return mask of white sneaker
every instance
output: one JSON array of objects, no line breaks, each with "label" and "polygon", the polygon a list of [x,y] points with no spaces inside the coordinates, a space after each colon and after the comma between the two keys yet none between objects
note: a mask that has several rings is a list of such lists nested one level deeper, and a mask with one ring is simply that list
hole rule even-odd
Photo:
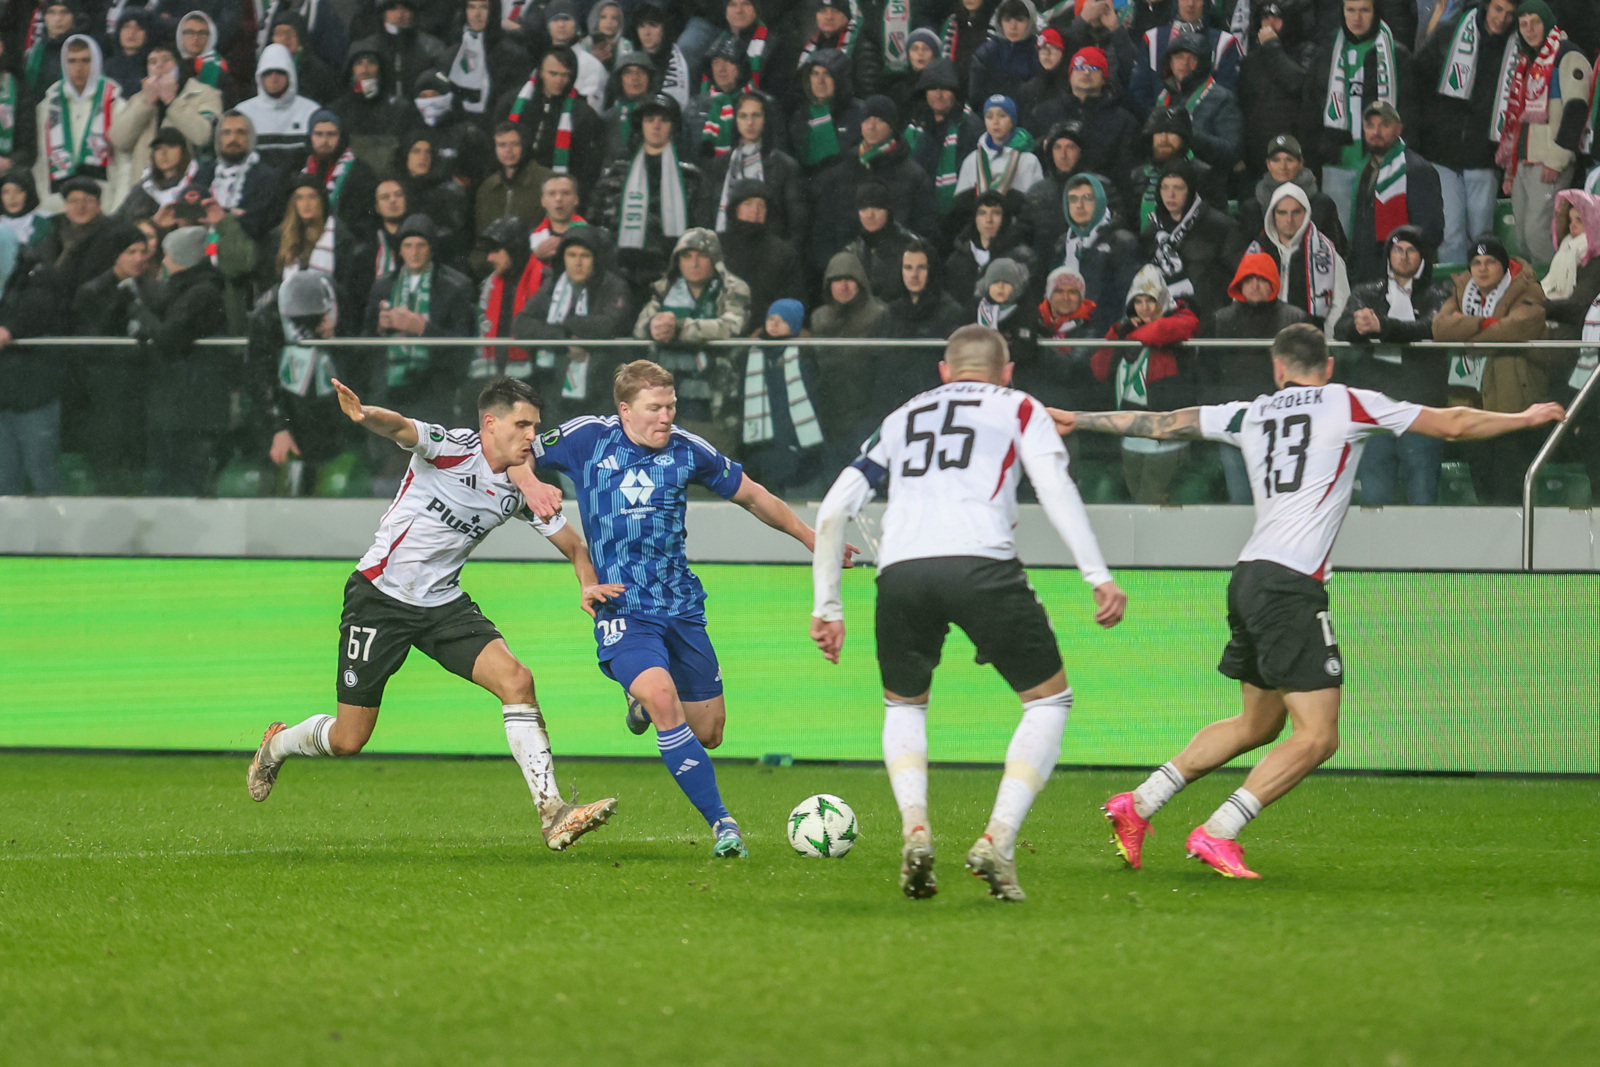
[{"label": "white sneaker", "polygon": [[912,899],[929,899],[937,894],[937,884],[933,868],[934,854],[930,831],[925,827],[918,827],[906,834],[902,852],[902,865],[900,873],[900,886],[905,895]]},{"label": "white sneaker", "polygon": [[252,799],[257,802],[265,801],[269,796],[283,762],[282,759],[273,760],[269,754],[269,746],[272,739],[286,728],[286,724],[282,722],[274,722],[267,728],[257,753],[250,763],[247,773],[247,788]]},{"label": "white sneaker", "polygon": [[978,839],[967,855],[966,865],[974,875],[987,881],[991,896],[1005,901],[1020,902],[1027,898],[1017,882],[1015,858],[1008,859],[1002,856],[987,832]]}]

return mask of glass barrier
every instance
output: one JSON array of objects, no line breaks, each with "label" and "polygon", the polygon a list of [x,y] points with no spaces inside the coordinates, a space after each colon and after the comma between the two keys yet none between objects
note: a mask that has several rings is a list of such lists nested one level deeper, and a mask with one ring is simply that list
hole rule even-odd
[{"label": "glass barrier", "polygon": [[[692,350],[623,339],[564,343],[459,338],[335,339],[270,351],[262,359],[243,338],[202,338],[182,360],[125,337],[43,337],[11,343],[56,358],[63,383],[59,402],[29,411],[0,412],[0,494],[230,497],[390,497],[397,490],[409,457],[341,415],[330,380],[336,376],[372,402],[445,427],[476,426],[476,396],[486,382],[503,373],[528,380],[544,398],[543,427],[578,416],[615,414],[611,375],[625,361],[651,357],[679,378],[679,422],[744,463],[754,477],[790,500],[817,500],[885,414],[921,390],[936,386],[944,341],[796,338],[708,342]],[[1354,499],[1358,505],[1521,505],[1526,490],[1536,505],[1588,508],[1600,476],[1600,429],[1591,406],[1570,419],[1555,438],[1547,427],[1484,442],[1442,442],[1413,435],[1374,435],[1359,462]],[[1423,402],[1481,404],[1483,387],[1510,378],[1532,399],[1574,400],[1596,366],[1596,349],[1574,340],[1485,346],[1427,343],[1398,347],[1331,343],[1336,380]],[[1102,434],[1076,433],[1066,439],[1074,476],[1088,504],[1249,505],[1250,482],[1237,449],[1210,442],[1175,442],[1158,450]],[[1138,343],[1087,339],[1039,341],[1018,352],[1014,383],[1052,406],[1087,411],[1131,406],[1148,378],[1156,378]],[[1179,405],[1246,399],[1273,387],[1267,340],[1196,339],[1180,351],[1165,394]]]}]

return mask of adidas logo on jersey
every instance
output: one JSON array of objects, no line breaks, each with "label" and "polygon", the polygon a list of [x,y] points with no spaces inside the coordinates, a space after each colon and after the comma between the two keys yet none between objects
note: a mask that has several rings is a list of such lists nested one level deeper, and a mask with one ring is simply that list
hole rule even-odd
[{"label": "adidas logo on jersey", "polygon": [[615,454],[603,458],[597,465],[597,469],[615,471],[620,469],[620,464]]},{"label": "adidas logo on jersey", "polygon": [[655,483],[651,481],[644,471],[630,468],[624,475],[621,486],[621,492],[625,500],[631,505],[636,507],[647,504],[655,487]]},{"label": "adidas logo on jersey", "polygon": [[675,772],[675,776],[679,776],[699,765],[699,761],[691,758],[686,758],[680,765]]}]

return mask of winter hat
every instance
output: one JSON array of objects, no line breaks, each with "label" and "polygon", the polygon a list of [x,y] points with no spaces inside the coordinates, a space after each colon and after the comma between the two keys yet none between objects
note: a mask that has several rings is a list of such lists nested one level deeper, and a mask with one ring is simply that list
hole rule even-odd
[{"label": "winter hat", "polygon": [[1543,0],[1523,0],[1516,8],[1516,15],[1518,19],[1526,15],[1536,15],[1541,19],[1545,33],[1548,35],[1557,25],[1557,19],[1551,7]]},{"label": "winter hat", "polygon": [[839,10],[848,14],[851,13],[851,5],[849,0],[819,0],[818,8],[833,8]]},{"label": "winter hat", "polygon": [[1150,137],[1158,133],[1176,133],[1187,142],[1192,139],[1193,131],[1192,119],[1187,109],[1181,106],[1156,107],[1150,114],[1143,129],[1144,136]]},{"label": "winter hat", "polygon": [[866,98],[863,103],[867,117],[880,119],[889,125],[893,129],[899,130],[899,119],[897,106],[890,97],[880,94],[875,94]]},{"label": "winter hat", "polygon": [[984,102],[980,113],[985,116],[990,109],[999,108],[1005,111],[1009,116],[1014,127],[1018,122],[1018,110],[1014,101],[1008,96],[1001,94],[995,94],[988,97]]},{"label": "winter hat", "polygon": [[1081,148],[1088,146],[1084,127],[1082,123],[1076,120],[1072,120],[1063,123],[1053,129],[1046,139],[1047,144],[1063,139],[1071,141]]},{"label": "winter hat", "polygon": [[635,107],[630,117],[631,122],[637,127],[642,125],[644,118],[651,115],[658,115],[666,118],[676,126],[681,118],[681,108],[676,99],[664,93],[657,93],[648,97]]},{"label": "winter hat", "polygon": [[773,302],[766,313],[768,317],[776,315],[788,325],[792,334],[799,335],[804,322],[805,310],[800,301],[792,298],[784,298]]},{"label": "winter hat", "polygon": [[727,197],[727,209],[731,214],[743,202],[750,199],[760,199],[771,204],[770,190],[764,181],[755,179],[741,179],[729,185]]},{"label": "winter hat", "polygon": [[478,246],[486,251],[502,249],[511,252],[514,256],[528,248],[528,232],[526,226],[516,216],[506,216],[491,221],[480,234]]},{"label": "winter hat", "polygon": [[441,96],[451,94],[455,87],[450,81],[446,73],[437,69],[429,69],[418,76],[414,84],[413,97],[420,97],[423,92],[431,91]]},{"label": "winter hat", "polygon": [[1047,277],[1046,286],[1046,296],[1053,294],[1058,288],[1063,287],[1077,290],[1081,293],[1086,291],[1086,283],[1082,275],[1068,267],[1060,266],[1051,271]]},{"label": "winter hat", "polygon": [[1267,252],[1256,252],[1245,255],[1241,260],[1233,280],[1228,290],[1228,294],[1234,301],[1242,303],[1247,301],[1242,292],[1242,286],[1245,280],[1251,277],[1259,277],[1269,282],[1272,293],[1271,299],[1276,301],[1279,295],[1280,273],[1277,262]]},{"label": "winter hat", "polygon": [[1048,46],[1053,47],[1059,51],[1065,52],[1064,40],[1060,32],[1053,27],[1048,27],[1036,36],[1036,50]]},{"label": "winter hat", "polygon": [[648,25],[665,26],[667,21],[664,9],[661,5],[650,0],[646,0],[646,2],[638,4],[633,10],[630,22],[635,27],[642,25]]},{"label": "winter hat", "polygon": [[1376,100],[1369,104],[1363,112],[1363,119],[1377,115],[1390,122],[1398,122],[1402,121],[1397,109],[1390,103],[1380,100]]},{"label": "winter hat", "polygon": [[911,32],[908,39],[908,51],[910,45],[919,42],[926,44],[933,52],[937,60],[942,53],[942,43],[938,34],[930,28],[924,27]]},{"label": "winter hat", "polygon": [[1506,247],[1499,238],[1491,234],[1486,234],[1476,239],[1469,251],[1468,261],[1480,256],[1488,255],[1498,260],[1505,269],[1509,270],[1511,265],[1511,257]]},{"label": "winter hat", "polygon": [[1070,66],[1073,70],[1094,68],[1099,70],[1108,80],[1110,76],[1110,65],[1105,51],[1099,47],[1089,46],[1080,49],[1073,55]]},{"label": "winter hat", "polygon": [[931,89],[940,89],[958,91],[960,87],[960,79],[959,74],[953,62],[947,58],[940,57],[934,60],[921,74],[913,91],[920,95]]},{"label": "winter hat", "polygon": [[331,123],[342,132],[344,124],[343,120],[337,112],[327,108],[322,108],[314,112],[306,129],[314,129],[319,123]]},{"label": "winter hat", "polygon": [[975,296],[980,299],[986,299],[990,286],[998,282],[1007,282],[1013,286],[1013,299],[1019,299],[1029,280],[1029,270],[1020,263],[1010,258],[1000,257],[991,260],[976,285]]},{"label": "winter hat", "polygon": [[893,204],[889,189],[881,182],[869,181],[864,183],[857,188],[855,200],[857,210],[872,208],[879,208],[892,211]]},{"label": "winter hat", "polygon": [[110,234],[109,247],[114,248],[119,255],[135,244],[145,244],[148,240],[147,235],[135,225],[124,223],[114,224]]},{"label": "winter hat", "polygon": [[335,307],[336,297],[331,279],[324,272],[317,270],[296,270],[284,279],[278,292],[278,308],[281,316],[288,318],[325,315]]},{"label": "winter hat", "polygon": [[208,228],[201,226],[186,226],[173,231],[166,236],[162,243],[163,253],[181,269],[188,269],[194,267],[204,259],[208,235]]},{"label": "winter hat", "polygon": [[996,12],[996,21],[1008,20],[1033,21],[1034,14],[1029,5],[1022,0],[1003,0]]},{"label": "winter hat", "polygon": [[554,0],[545,7],[545,18],[546,24],[564,19],[576,22],[577,18],[576,8],[571,0]]},{"label": "winter hat", "polygon": [[1287,134],[1281,134],[1272,139],[1267,148],[1265,158],[1269,160],[1277,154],[1286,153],[1303,162],[1304,156],[1301,144],[1294,136]]},{"label": "winter hat", "polygon": [[431,246],[437,244],[438,236],[437,228],[431,218],[423,214],[412,214],[407,217],[397,231],[395,240],[396,246],[409,237],[420,237],[427,241]]}]

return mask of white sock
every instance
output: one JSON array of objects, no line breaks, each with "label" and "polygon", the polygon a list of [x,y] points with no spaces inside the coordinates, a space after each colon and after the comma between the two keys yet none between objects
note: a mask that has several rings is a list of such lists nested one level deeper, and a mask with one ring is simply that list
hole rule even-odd
[{"label": "white sock", "polygon": [[335,721],[335,715],[319,714],[281,731],[273,738],[268,747],[270,756],[274,759],[281,760],[290,755],[330,757],[334,755],[329,738],[329,733]]},{"label": "white sock", "polygon": [[902,816],[902,832],[906,834],[919,827],[927,827],[927,751],[926,727],[927,705],[903,703],[886,700],[883,734],[884,759],[890,780],[891,787]]},{"label": "white sock", "polygon": [[562,803],[554,773],[550,743],[539,706],[535,703],[503,704],[503,719],[509,747],[523,774],[542,816],[552,814]]},{"label": "white sock", "polygon": [[1023,716],[1008,747],[1004,772],[987,832],[1003,856],[1008,858],[1013,855],[1018,832],[1037,794],[1043,790],[1059,758],[1062,737],[1073,701],[1073,691],[1069,686],[1063,692],[1025,703]]},{"label": "white sock", "polygon": [[1229,796],[1204,825],[1204,830],[1215,838],[1235,839],[1240,831],[1261,812],[1263,805],[1252,793],[1242,787]]},{"label": "white sock", "polygon": [[1133,791],[1136,812],[1141,818],[1149,819],[1174,796],[1185,787],[1187,781],[1171,761],[1161,766]]}]

